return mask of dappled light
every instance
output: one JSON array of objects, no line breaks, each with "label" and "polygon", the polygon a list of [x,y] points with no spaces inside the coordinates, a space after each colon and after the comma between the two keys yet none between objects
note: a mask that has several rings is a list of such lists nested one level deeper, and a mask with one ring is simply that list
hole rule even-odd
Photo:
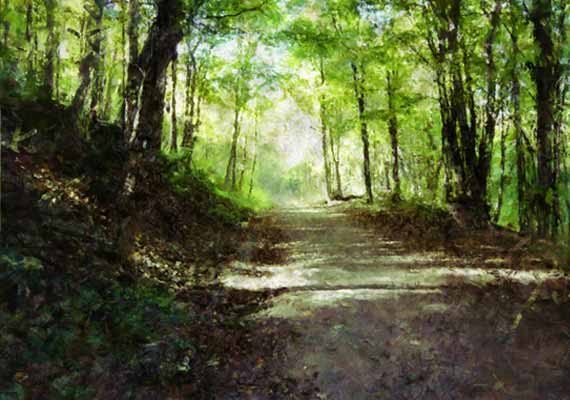
[{"label": "dappled light", "polygon": [[568,399],[570,395],[570,39],[570,2],[559,0],[0,0],[0,400],[122,400],[327,400]]}]

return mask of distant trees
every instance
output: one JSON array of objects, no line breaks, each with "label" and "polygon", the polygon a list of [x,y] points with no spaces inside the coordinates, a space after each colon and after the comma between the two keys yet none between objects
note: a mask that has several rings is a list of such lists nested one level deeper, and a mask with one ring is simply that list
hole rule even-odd
[{"label": "distant trees", "polygon": [[[260,166],[267,132],[266,120],[275,116],[260,104],[296,100],[303,116],[309,119],[317,146],[310,154],[321,159],[301,171],[331,199],[340,199],[353,192],[363,193],[369,202],[384,195],[395,200],[412,196],[454,207],[471,223],[480,225],[492,221],[543,237],[557,237],[570,230],[570,205],[567,106],[570,48],[568,37],[570,4],[562,0],[429,0],[417,2],[388,0],[292,0],[284,2],[257,0],[159,0],[149,3],[138,0],[0,1],[0,97],[14,93],[62,102],[73,112],[78,133],[88,136],[101,121],[120,122],[124,129],[123,145],[132,160],[144,159],[152,166],[159,151],[179,152],[189,164],[197,153],[203,163],[210,155],[205,149],[216,151],[216,166],[208,165],[228,191],[253,192],[255,176],[266,173]],[[269,65],[267,57],[268,48],[284,60],[281,65]],[[198,136],[205,138],[203,148],[196,146]],[[282,97],[269,100],[269,92]],[[136,171],[136,161],[128,167]]]}]

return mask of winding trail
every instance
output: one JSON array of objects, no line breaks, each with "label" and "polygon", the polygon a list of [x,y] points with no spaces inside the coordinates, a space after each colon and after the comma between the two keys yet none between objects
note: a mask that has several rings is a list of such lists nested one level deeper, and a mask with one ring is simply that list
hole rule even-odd
[{"label": "winding trail", "polygon": [[[264,323],[286,322],[296,330],[284,346],[284,357],[274,363],[282,376],[301,381],[313,380],[319,389],[318,395],[307,398],[341,399],[570,399],[570,308],[545,301],[531,304],[526,301],[537,284],[558,274],[546,271],[519,272],[473,265],[454,268],[454,259],[442,253],[409,253],[398,243],[381,237],[371,228],[359,225],[340,209],[323,207],[279,210],[266,216],[263,223],[283,230],[285,240],[273,245],[289,254],[286,261],[278,265],[260,265],[252,261],[252,251],[259,243],[244,244],[241,259],[234,262],[221,279],[227,287],[251,290],[288,289],[273,299],[268,308],[252,317]],[[504,285],[504,277],[523,285]]]}]

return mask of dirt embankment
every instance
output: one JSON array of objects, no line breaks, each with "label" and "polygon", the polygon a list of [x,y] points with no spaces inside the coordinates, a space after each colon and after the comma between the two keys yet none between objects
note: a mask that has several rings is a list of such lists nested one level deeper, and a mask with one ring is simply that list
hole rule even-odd
[{"label": "dirt embankment", "polygon": [[[173,189],[172,185],[164,176],[155,183],[147,199],[138,203],[143,207],[128,260],[122,259],[117,241],[120,224],[124,219],[117,207],[126,160],[119,127],[99,124],[87,135],[77,132],[67,110],[55,104],[15,102],[2,105],[2,237],[0,260],[0,393],[35,399],[50,398],[158,399],[167,398],[229,398],[230,394],[243,393],[262,382],[268,393],[291,393],[295,391],[295,382],[282,382],[265,370],[264,361],[278,352],[276,329],[242,321],[242,317],[261,308],[272,291],[252,293],[224,288],[216,282],[224,261],[236,256],[240,243],[254,235],[260,239],[264,232],[252,233],[234,222],[247,214],[214,195],[200,179],[189,178],[183,191]],[[256,249],[255,258],[272,258],[270,245]],[[231,221],[220,216],[219,211],[232,214]],[[162,164],[166,176],[171,166]]]},{"label": "dirt embankment", "polygon": [[396,204],[387,201],[379,206],[373,208],[356,204],[352,207],[348,207],[347,211],[359,222],[372,227],[382,236],[402,241],[403,245],[412,250],[441,251],[459,260],[465,259],[472,263],[495,266],[498,261],[502,266],[518,270],[526,270],[550,268],[570,270],[570,248],[544,240],[536,240],[527,235],[522,235],[512,230],[489,224],[482,228],[477,228],[459,225],[450,212],[443,209],[420,204],[404,202]]}]

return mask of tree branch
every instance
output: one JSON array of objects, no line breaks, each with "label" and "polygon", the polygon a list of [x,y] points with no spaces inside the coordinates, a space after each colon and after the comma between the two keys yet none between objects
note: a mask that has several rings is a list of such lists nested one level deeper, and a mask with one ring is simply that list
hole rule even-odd
[{"label": "tree branch", "polygon": [[266,0],[261,3],[255,6],[247,8],[244,8],[240,10],[233,13],[217,15],[209,15],[205,16],[205,19],[217,19],[215,20],[230,18],[234,18],[242,15],[249,12],[252,12],[261,10],[268,2],[268,0]]}]

